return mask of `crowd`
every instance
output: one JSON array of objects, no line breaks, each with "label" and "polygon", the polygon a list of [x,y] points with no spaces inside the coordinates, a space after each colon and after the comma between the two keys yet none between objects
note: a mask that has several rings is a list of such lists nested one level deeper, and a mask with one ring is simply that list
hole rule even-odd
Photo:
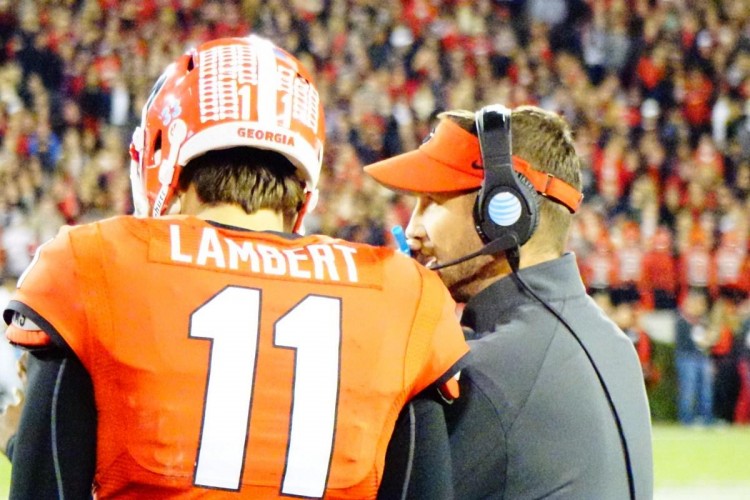
[{"label": "crowd", "polygon": [[[437,111],[454,108],[477,109],[486,103],[533,104],[561,113],[575,129],[577,149],[585,164],[585,200],[569,245],[578,257],[587,287],[638,344],[647,379],[658,384],[658,372],[650,366],[648,335],[638,329],[638,316],[655,310],[677,314],[690,291],[698,290],[710,300],[705,322],[715,334],[697,348],[719,366],[726,356],[747,380],[750,363],[750,256],[750,5],[732,0],[406,0],[397,3],[371,0],[93,0],[37,1],[5,0],[0,2],[0,226],[2,237],[3,278],[16,279],[29,262],[35,247],[55,234],[58,227],[131,212],[127,147],[152,83],[166,63],[200,41],[221,36],[242,36],[252,32],[271,38],[312,68],[326,110],[328,143],[320,186],[324,200],[309,218],[307,230],[390,246],[389,226],[406,223],[411,209],[408,198],[386,191],[362,174],[362,165],[412,149],[431,131]],[[748,410],[741,396],[737,408]]]}]

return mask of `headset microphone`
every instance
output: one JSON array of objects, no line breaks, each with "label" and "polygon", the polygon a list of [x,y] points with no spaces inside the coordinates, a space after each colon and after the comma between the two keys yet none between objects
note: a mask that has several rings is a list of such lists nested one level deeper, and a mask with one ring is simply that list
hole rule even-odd
[{"label": "headset microphone", "polygon": [[471,259],[484,255],[492,255],[518,247],[518,241],[515,234],[511,233],[507,233],[499,238],[492,241],[484,246],[479,250],[445,263],[427,267],[432,270],[438,270],[462,263]]}]

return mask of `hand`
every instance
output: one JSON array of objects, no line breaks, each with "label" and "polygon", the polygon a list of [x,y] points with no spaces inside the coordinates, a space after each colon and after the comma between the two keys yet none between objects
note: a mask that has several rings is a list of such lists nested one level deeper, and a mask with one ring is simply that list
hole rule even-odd
[{"label": "hand", "polygon": [[7,447],[10,440],[16,433],[18,429],[23,408],[25,403],[24,394],[20,389],[15,389],[14,394],[14,402],[6,406],[0,415],[0,452],[7,455]]}]

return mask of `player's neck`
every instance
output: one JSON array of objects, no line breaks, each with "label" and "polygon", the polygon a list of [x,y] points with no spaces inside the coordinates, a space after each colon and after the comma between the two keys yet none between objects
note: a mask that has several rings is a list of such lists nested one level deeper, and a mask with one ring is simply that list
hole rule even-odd
[{"label": "player's neck", "polygon": [[273,231],[284,232],[289,230],[285,228],[283,215],[279,212],[267,209],[261,209],[251,214],[246,213],[240,205],[234,203],[206,204],[201,201],[192,184],[187,190],[179,194],[175,207],[175,211],[184,215],[190,215],[222,224],[257,231]]},{"label": "player's neck", "polygon": [[285,231],[282,214],[268,209],[262,209],[250,214],[245,213],[241,206],[230,204],[210,206],[202,206],[192,214],[190,214],[202,219],[208,220],[222,224],[232,226],[258,231],[277,231],[281,232]]}]

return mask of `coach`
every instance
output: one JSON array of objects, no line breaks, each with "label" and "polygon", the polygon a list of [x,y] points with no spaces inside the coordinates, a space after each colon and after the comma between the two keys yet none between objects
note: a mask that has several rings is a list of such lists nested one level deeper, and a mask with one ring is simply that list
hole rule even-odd
[{"label": "coach", "polygon": [[569,127],[558,115],[533,107],[505,108],[496,105],[477,112],[444,112],[434,133],[419,149],[367,167],[367,172],[387,187],[418,197],[406,234],[415,257],[438,272],[457,302],[466,302],[462,323],[475,332],[471,345],[474,363],[461,374],[462,397],[445,409],[452,459],[455,497],[460,499],[501,498],[649,499],[653,495],[653,477],[650,414],[640,366],[633,345],[586,294],[573,253],[564,253],[572,217],[580,203],[580,161],[575,152]]}]

